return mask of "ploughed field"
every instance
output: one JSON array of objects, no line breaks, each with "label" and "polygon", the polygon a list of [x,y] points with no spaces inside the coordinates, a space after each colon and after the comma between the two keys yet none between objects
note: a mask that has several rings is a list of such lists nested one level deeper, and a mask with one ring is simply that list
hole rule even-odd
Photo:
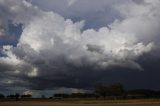
[{"label": "ploughed field", "polygon": [[160,106],[160,99],[149,99],[133,100],[45,100],[37,99],[34,99],[30,100],[19,100],[21,101],[6,100],[0,101],[0,106]]}]

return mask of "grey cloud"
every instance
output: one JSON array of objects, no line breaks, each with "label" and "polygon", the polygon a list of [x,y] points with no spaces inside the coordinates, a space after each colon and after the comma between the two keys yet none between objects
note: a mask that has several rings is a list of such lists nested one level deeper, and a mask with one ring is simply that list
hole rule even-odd
[{"label": "grey cloud", "polygon": [[96,45],[92,45],[88,44],[87,47],[88,51],[100,53],[103,53],[103,47]]}]

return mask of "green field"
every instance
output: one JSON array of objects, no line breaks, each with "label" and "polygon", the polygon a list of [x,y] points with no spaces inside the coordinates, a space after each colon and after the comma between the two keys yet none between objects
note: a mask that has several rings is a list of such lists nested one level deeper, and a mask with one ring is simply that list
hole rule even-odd
[{"label": "green field", "polygon": [[20,101],[2,101],[0,102],[0,106],[160,106],[160,100],[158,99],[145,99],[141,100],[61,100],[57,101],[51,100],[36,100]]}]

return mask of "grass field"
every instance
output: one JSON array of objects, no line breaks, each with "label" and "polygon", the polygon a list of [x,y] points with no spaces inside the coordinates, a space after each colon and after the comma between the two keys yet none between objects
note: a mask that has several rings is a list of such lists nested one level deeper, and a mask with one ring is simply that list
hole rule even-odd
[{"label": "grass field", "polygon": [[160,100],[156,99],[152,99],[146,100],[148,99],[145,99],[141,100],[63,100],[59,101],[47,100],[37,100],[21,101],[0,101],[0,106],[160,106]]}]

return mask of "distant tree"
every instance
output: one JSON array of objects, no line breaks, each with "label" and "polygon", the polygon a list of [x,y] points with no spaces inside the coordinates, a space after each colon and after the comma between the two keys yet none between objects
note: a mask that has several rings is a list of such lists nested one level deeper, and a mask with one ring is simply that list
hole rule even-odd
[{"label": "distant tree", "polygon": [[49,99],[53,99],[53,97],[49,97]]},{"label": "distant tree", "polygon": [[18,93],[15,94],[16,101],[18,101],[20,96],[20,94]]},{"label": "distant tree", "polygon": [[155,98],[159,97],[159,93],[157,91],[145,89],[138,89],[134,90],[131,90],[127,92],[128,96],[132,98]]},{"label": "distant tree", "polygon": [[104,100],[106,98],[108,90],[107,92],[107,86],[100,84],[95,87],[95,91],[96,95],[103,96]]},{"label": "distant tree", "polygon": [[121,99],[124,95],[124,91],[125,93],[123,86],[124,85],[119,84],[116,84],[109,86],[109,90],[110,94],[109,96],[113,96],[115,100],[116,99],[118,98],[116,97],[121,97]]},{"label": "distant tree", "polygon": [[6,97],[2,94],[0,94],[0,99],[4,99]]},{"label": "distant tree", "polygon": [[45,95],[41,95],[41,98],[44,99],[46,98]]},{"label": "distant tree", "polygon": [[54,94],[54,98],[60,99],[64,98],[68,98],[72,96],[68,94]]},{"label": "distant tree", "polygon": [[100,84],[101,85],[96,86],[95,91],[95,93],[100,95],[101,96],[102,96],[105,100],[106,96],[111,97],[111,96],[115,98],[115,100],[118,96],[122,96],[124,92],[123,86],[120,84],[109,85],[109,86],[104,85]]},{"label": "distant tree", "polygon": [[8,95],[7,98],[13,99],[17,99],[15,100],[18,101],[20,97],[20,95],[21,94],[17,93],[14,95]]},{"label": "distant tree", "polygon": [[27,94],[25,95],[21,95],[21,98],[32,98],[32,95],[31,94]]},{"label": "distant tree", "polygon": [[16,98],[15,95],[8,95],[7,98],[14,99]]},{"label": "distant tree", "polygon": [[122,85],[120,84],[115,84],[108,87],[108,92],[110,93],[109,96],[111,95],[112,96],[122,96],[124,92],[124,89]]}]

